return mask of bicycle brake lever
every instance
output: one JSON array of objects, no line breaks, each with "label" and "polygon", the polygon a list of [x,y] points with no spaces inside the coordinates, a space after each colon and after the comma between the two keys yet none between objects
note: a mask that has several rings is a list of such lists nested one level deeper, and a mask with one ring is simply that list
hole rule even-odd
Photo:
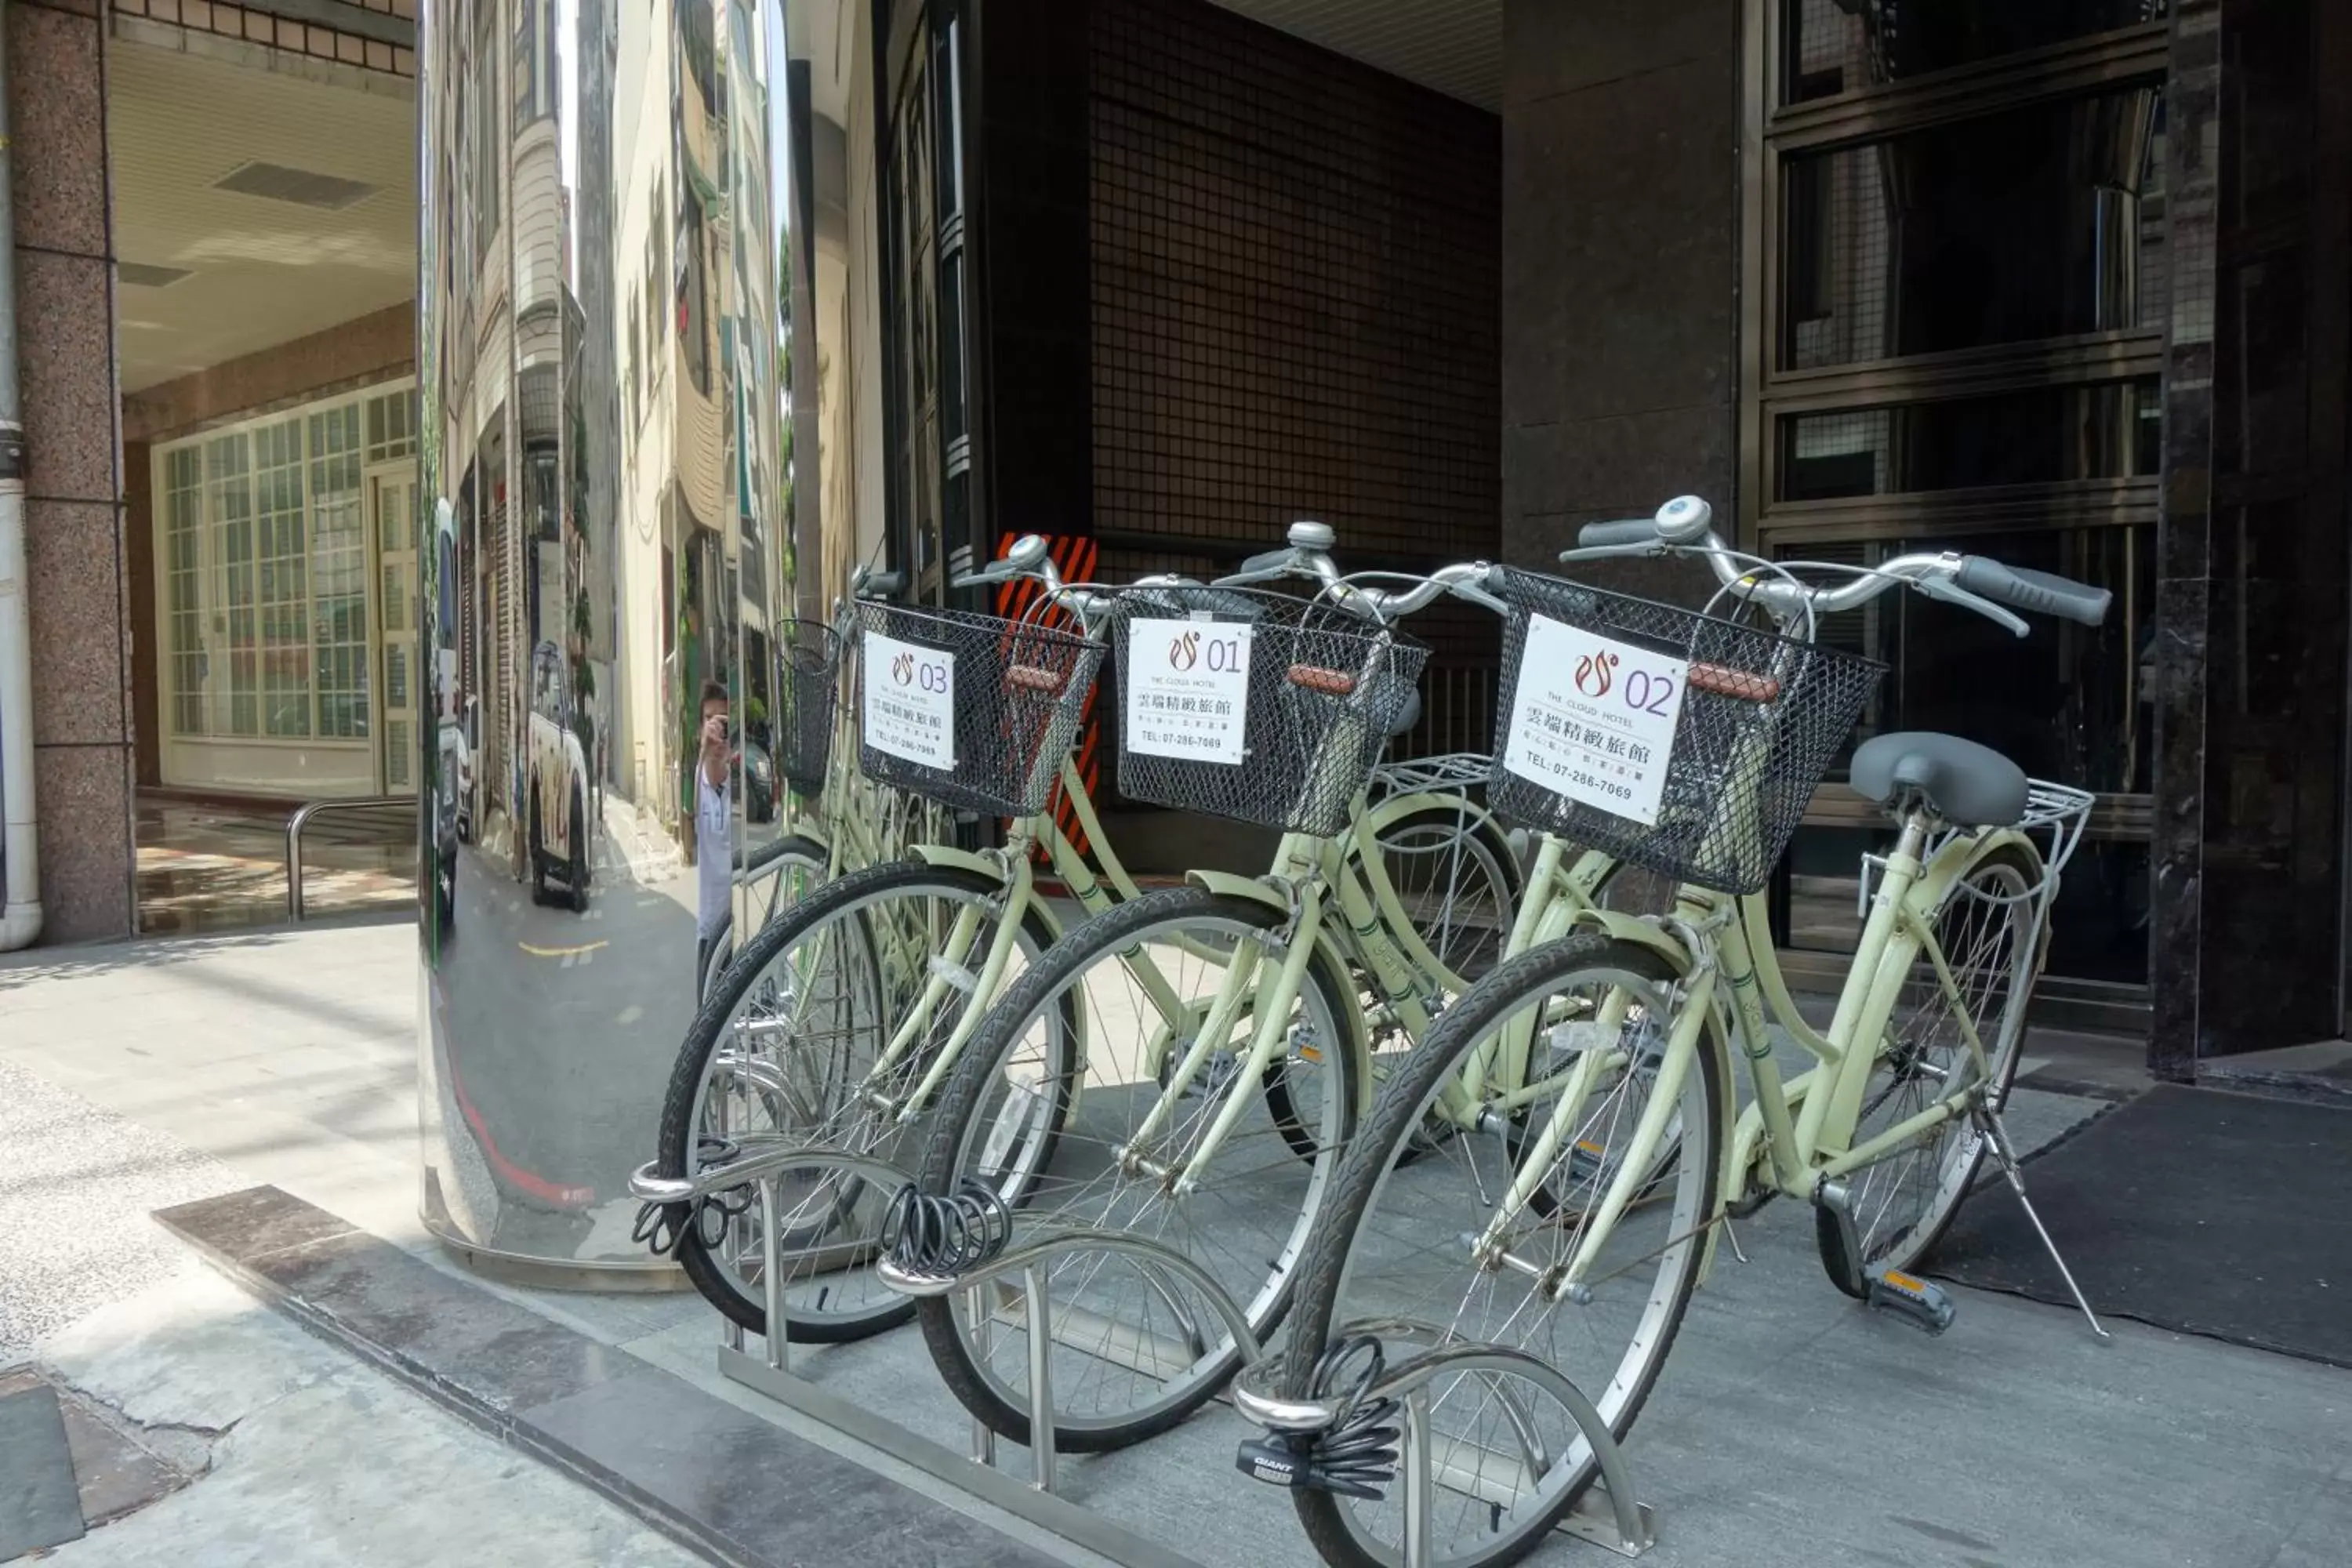
[{"label": "bicycle brake lever", "polygon": [[2030,636],[2030,626],[2023,619],[1990,600],[1961,587],[1948,578],[1933,575],[1913,577],[1913,585],[1927,596],[1972,611],[2006,627],[2017,637],[2022,638]]}]

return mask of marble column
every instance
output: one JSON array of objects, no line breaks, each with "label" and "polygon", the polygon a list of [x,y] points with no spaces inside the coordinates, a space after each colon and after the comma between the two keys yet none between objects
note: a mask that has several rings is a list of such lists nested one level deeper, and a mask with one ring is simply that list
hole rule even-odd
[{"label": "marble column", "polygon": [[111,293],[113,256],[107,195],[102,19],[97,0],[22,0],[9,6],[6,29],[21,390],[28,467],[25,522],[33,655],[34,726],[45,944],[128,936],[133,929],[132,707]]}]

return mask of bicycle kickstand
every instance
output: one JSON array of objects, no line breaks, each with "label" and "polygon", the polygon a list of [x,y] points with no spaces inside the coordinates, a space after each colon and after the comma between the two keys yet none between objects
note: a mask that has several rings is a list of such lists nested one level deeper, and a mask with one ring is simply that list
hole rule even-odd
[{"label": "bicycle kickstand", "polygon": [[1979,1103],[1972,1116],[1979,1131],[1987,1140],[2011,1189],[2044,1247],[2074,1300],[2099,1341],[2112,1343],[2112,1335],[2101,1324],[2027,1194],[2020,1163],[1998,1111]]}]

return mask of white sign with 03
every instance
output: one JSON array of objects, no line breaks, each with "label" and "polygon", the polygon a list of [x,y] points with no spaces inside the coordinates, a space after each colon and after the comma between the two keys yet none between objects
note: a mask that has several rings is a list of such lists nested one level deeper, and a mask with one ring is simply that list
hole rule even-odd
[{"label": "white sign with 03", "polygon": [[879,752],[929,767],[951,770],[955,763],[954,685],[956,658],[952,653],[896,639],[868,628],[863,635],[862,721],[864,743]]}]

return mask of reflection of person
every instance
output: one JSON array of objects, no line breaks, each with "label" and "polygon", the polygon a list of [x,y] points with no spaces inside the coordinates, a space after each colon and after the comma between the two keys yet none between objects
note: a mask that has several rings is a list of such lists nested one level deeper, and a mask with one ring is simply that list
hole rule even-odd
[{"label": "reflection of person", "polygon": [[730,749],[729,694],[723,682],[706,680],[701,687],[698,758],[695,768],[697,804],[694,834],[698,890],[697,976],[701,975],[712,942],[725,923],[730,910],[732,819],[729,795]]}]

